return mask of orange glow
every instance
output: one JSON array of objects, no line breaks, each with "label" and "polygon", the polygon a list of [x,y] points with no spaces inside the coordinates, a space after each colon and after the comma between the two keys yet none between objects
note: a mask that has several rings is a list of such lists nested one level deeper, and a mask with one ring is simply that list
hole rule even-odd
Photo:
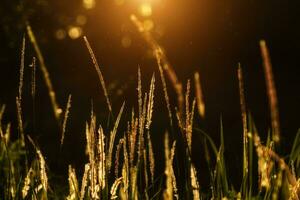
[{"label": "orange glow", "polygon": [[68,29],[68,34],[71,39],[75,39],[79,38],[82,34],[82,30],[81,28],[76,26],[73,26]]},{"label": "orange glow", "polygon": [[119,6],[124,4],[124,0],[114,0],[115,4]]},{"label": "orange glow", "polygon": [[129,48],[130,47],[132,42],[130,37],[128,36],[124,36],[121,41],[123,47],[125,48]]},{"label": "orange glow", "polygon": [[139,10],[140,14],[144,17],[148,17],[152,15],[152,7],[150,3],[149,2],[145,2],[141,4],[139,8]]},{"label": "orange glow", "polygon": [[153,21],[151,20],[146,20],[143,22],[144,30],[149,31],[153,29],[154,25]]},{"label": "orange glow", "polygon": [[90,9],[94,8],[96,3],[95,0],[83,0],[83,7],[86,9]]}]

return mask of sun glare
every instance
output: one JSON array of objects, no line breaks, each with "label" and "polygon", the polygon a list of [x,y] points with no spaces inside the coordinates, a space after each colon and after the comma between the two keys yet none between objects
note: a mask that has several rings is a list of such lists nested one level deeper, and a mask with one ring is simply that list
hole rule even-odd
[{"label": "sun glare", "polygon": [[149,2],[145,2],[141,4],[139,8],[139,10],[140,14],[144,17],[148,17],[152,15],[152,7],[150,3]]}]

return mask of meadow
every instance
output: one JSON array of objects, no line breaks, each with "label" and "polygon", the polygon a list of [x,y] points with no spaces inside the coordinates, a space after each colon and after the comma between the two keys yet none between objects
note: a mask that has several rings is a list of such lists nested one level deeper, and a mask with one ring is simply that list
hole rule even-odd
[{"label": "meadow", "polygon": [[[85,152],[88,160],[83,169],[76,169],[70,164],[68,170],[68,186],[60,186],[69,188],[67,193],[58,192],[59,183],[54,184],[49,176],[51,170],[48,166],[41,147],[34,136],[24,126],[29,119],[24,118],[23,110],[26,105],[23,101],[25,45],[30,45],[34,48],[35,56],[32,60],[31,68],[30,95],[33,102],[36,94],[36,71],[40,70],[46,87],[52,111],[49,115],[54,118],[60,129],[60,146],[64,146],[65,134],[73,134],[66,132],[72,107],[72,95],[69,96],[63,108],[57,101],[56,94],[41,50],[29,23],[22,44],[19,77],[18,94],[16,98],[17,127],[11,127],[16,124],[1,121],[6,112],[6,106],[1,104],[0,117],[0,199],[110,199],[245,199],[300,199],[300,130],[295,136],[293,145],[288,149],[289,155],[281,155],[281,133],[276,90],[272,70],[271,60],[266,42],[262,40],[259,43],[265,75],[271,122],[266,141],[262,141],[247,106],[245,94],[242,66],[238,65],[236,74],[239,81],[239,90],[241,114],[241,121],[243,125],[242,140],[243,145],[242,154],[242,180],[237,187],[233,187],[232,182],[227,173],[226,159],[224,155],[225,150],[222,117],[220,121],[220,132],[219,141],[213,141],[210,135],[197,126],[200,120],[205,118],[205,104],[202,89],[200,72],[195,72],[194,76],[187,80],[185,86],[177,76],[161,46],[143,26],[137,17],[132,15],[131,20],[154,54],[157,64],[159,74],[149,74],[151,80],[146,89],[142,85],[142,75],[143,71],[139,69],[137,73],[137,92],[136,97],[137,107],[131,108],[132,112],[125,114],[131,118],[123,120],[126,101],[118,109],[112,106],[104,75],[87,37],[82,38],[99,79],[100,88],[108,110],[107,124],[100,123],[91,105],[90,118],[86,119],[86,148]],[[168,112],[168,127],[165,131],[163,146],[164,155],[158,155],[164,158],[157,161],[155,156],[152,126],[154,113],[157,98],[163,98]],[[195,166],[192,157],[192,148],[200,148],[204,152],[208,172],[199,171]],[[199,184],[202,174],[209,174],[209,186]],[[159,81],[163,88],[163,97],[156,97],[156,85]],[[193,134],[200,135],[203,140],[201,144],[193,143]],[[160,174],[156,172],[156,165],[164,165],[164,173]],[[175,92],[176,96],[175,103],[170,100],[170,91]],[[126,127],[126,131],[120,131],[121,122]]]}]

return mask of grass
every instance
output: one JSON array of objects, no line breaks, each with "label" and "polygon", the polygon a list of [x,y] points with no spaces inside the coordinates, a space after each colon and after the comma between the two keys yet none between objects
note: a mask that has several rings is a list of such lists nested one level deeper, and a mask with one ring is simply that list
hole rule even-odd
[{"label": "grass", "polygon": [[[175,72],[158,42],[154,40],[150,32],[145,31],[137,18],[134,16],[130,17],[138,30],[155,53],[170,125],[164,136],[164,173],[159,175],[156,171],[157,162],[154,157],[152,134],[153,111],[155,107],[155,85],[157,81],[153,73],[148,92],[142,88],[141,69],[138,70],[137,97],[137,108],[132,108],[131,119],[126,122],[123,118],[125,106],[124,102],[115,118],[102,73],[94,54],[91,46],[86,37],[84,39],[88,51],[97,72],[110,114],[108,118],[113,124],[110,129],[99,123],[92,107],[90,118],[86,123],[86,152],[88,159],[81,174],[76,173],[76,169],[70,165],[68,169],[69,193],[59,194],[51,187],[51,179],[48,178],[49,170],[42,151],[23,126],[24,122],[22,110],[22,96],[25,48],[25,38],[29,38],[36,52],[38,65],[34,57],[32,67],[31,94],[34,100],[36,83],[35,78],[36,65],[41,69],[53,110],[53,115],[61,129],[61,147],[63,144],[72,102],[70,94],[64,110],[58,104],[45,62],[31,27],[27,25],[27,36],[23,39],[21,55],[19,92],[16,98],[16,104],[18,120],[18,137],[15,141],[11,139],[12,130],[11,123],[5,123],[1,120],[5,114],[5,106],[1,106],[0,115],[0,192],[2,199],[70,199],[74,200],[91,199],[258,199],[300,199],[300,131],[297,133],[289,156],[283,158],[277,152],[280,141],[280,131],[276,92],[268,50],[265,41],[260,42],[270,108],[270,113],[272,121],[270,135],[265,143],[261,141],[252,118],[247,111],[242,68],[238,66],[237,71],[240,93],[241,119],[243,126],[243,158],[242,181],[239,188],[234,188],[227,174],[226,158],[224,156],[225,149],[222,118],[220,122],[220,146],[218,147],[207,133],[197,127],[197,121],[194,115],[199,115],[200,119],[205,118],[205,106],[199,72],[194,73],[194,85],[188,79],[185,91]],[[192,150],[195,146],[192,140],[192,134],[199,134],[203,139],[203,149],[208,168],[206,172],[198,171],[191,158]],[[208,173],[210,177],[209,191],[205,191],[199,183],[198,174]],[[167,82],[171,85],[177,95],[177,105],[171,105],[168,93],[169,88]],[[120,123],[124,123],[128,126],[125,132],[118,131]],[[29,162],[28,156],[34,154],[35,159]],[[178,156],[183,164],[182,168],[178,163]],[[27,152],[33,148],[35,152]],[[177,134],[175,141],[173,134]]]}]

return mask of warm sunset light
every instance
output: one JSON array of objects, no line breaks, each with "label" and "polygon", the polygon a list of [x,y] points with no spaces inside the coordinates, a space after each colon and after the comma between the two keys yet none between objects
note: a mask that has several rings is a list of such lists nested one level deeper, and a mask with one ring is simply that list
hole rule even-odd
[{"label": "warm sunset light", "polygon": [[83,0],[83,7],[87,9],[91,9],[95,7],[96,1],[94,0]]},{"label": "warm sunset light", "polygon": [[75,39],[79,38],[82,34],[82,30],[81,28],[76,26],[73,26],[68,29],[68,34],[71,39]]},{"label": "warm sunset light", "polygon": [[122,5],[123,5],[125,0],[114,0],[115,4],[119,6]]},{"label": "warm sunset light", "polygon": [[148,19],[149,20],[145,20],[143,23],[144,29],[147,31],[149,31],[153,29],[154,28],[154,24],[153,21]]},{"label": "warm sunset light", "polygon": [[148,17],[152,15],[152,6],[149,2],[145,2],[141,4],[139,8],[139,10],[140,14],[144,17]]},{"label": "warm sunset light", "polygon": [[129,48],[131,45],[132,41],[130,37],[128,36],[124,36],[121,41],[122,46],[125,48]]},{"label": "warm sunset light", "polygon": [[300,200],[300,58],[300,13],[296,1],[272,0],[87,0],[0,0],[0,200],[49,200],[53,199],[74,200],[267,200]]}]

